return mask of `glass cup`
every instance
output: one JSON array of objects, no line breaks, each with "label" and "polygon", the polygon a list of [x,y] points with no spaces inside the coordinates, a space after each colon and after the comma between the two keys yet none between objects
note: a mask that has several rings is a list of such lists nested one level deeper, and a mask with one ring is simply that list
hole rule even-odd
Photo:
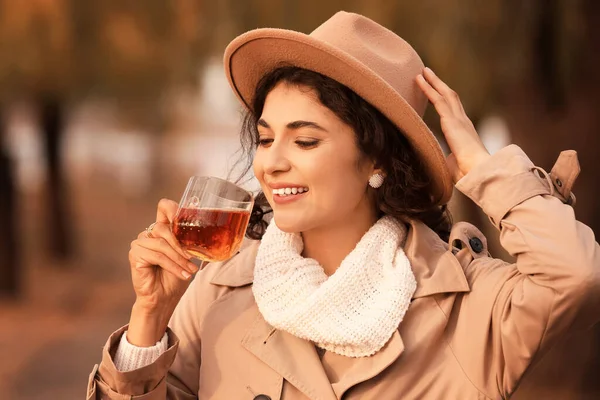
[{"label": "glass cup", "polygon": [[214,177],[205,177],[193,176],[189,180],[172,225],[172,231],[184,250],[205,262],[211,262],[227,260],[238,251],[242,243],[248,224],[254,201],[253,194],[228,181]]}]

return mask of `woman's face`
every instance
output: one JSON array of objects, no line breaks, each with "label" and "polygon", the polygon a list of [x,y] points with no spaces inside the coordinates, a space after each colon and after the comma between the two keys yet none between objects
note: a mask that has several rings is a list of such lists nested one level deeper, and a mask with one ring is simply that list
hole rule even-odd
[{"label": "woman's face", "polygon": [[258,122],[259,142],[253,164],[254,172],[273,210],[277,226],[285,232],[304,232],[345,222],[361,213],[373,213],[374,204],[367,194],[369,177],[374,173],[374,164],[365,157],[361,157],[352,128],[345,124],[330,110],[320,103],[315,92],[309,88],[280,83],[267,96],[262,114]]}]

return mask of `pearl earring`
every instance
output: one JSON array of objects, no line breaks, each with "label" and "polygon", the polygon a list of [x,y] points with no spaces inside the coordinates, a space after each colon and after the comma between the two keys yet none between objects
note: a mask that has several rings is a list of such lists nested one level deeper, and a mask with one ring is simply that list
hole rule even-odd
[{"label": "pearl earring", "polygon": [[376,173],[372,175],[369,180],[369,184],[372,188],[376,189],[380,187],[383,183],[384,179],[383,175],[378,173]]}]

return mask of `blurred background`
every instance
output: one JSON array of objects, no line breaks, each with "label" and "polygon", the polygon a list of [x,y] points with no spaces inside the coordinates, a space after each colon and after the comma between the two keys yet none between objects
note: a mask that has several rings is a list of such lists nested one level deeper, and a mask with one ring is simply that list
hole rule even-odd
[{"label": "blurred background", "polygon": [[[240,110],[221,68],[224,46],[238,34],[256,27],[283,27],[308,33],[338,10],[360,12],[395,31],[415,47],[426,63],[459,93],[466,109],[491,152],[511,143],[519,144],[536,164],[549,171],[561,150],[574,149],[579,153],[582,171],[575,188],[577,217],[597,232],[600,228],[600,208],[594,203],[600,192],[600,170],[596,165],[600,139],[600,3],[592,0],[423,0],[417,1],[365,0],[149,0],[143,1],[121,0],[0,0],[0,399],[83,399],[88,375],[101,355],[101,348],[110,333],[127,322],[133,298],[129,277],[127,255],[131,240],[155,218],[155,205],[164,196],[178,201],[190,174],[226,176],[237,157]],[[578,333],[556,348],[526,377],[514,399],[563,399],[600,398],[600,327]],[[455,220],[468,220],[486,229],[493,255],[510,259],[497,245],[496,233],[474,205],[457,193],[450,204]],[[441,130],[431,106],[425,118],[437,134]]]}]

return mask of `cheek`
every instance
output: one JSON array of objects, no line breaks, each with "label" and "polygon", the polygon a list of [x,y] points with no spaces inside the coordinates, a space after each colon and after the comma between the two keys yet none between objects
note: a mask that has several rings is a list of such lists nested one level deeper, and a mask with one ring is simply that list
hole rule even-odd
[{"label": "cheek", "polygon": [[262,186],[263,180],[262,165],[261,161],[261,157],[259,152],[257,152],[254,157],[253,160],[252,164],[252,168],[254,175],[259,181]]},{"label": "cheek", "polygon": [[314,168],[314,175],[320,182],[320,192],[328,200],[322,199],[328,203],[328,208],[335,207],[345,208],[344,206],[354,207],[355,203],[360,201],[365,193],[366,183],[358,170],[354,159],[335,159],[331,158],[329,163],[324,163],[320,166]]},{"label": "cheek", "polygon": [[357,173],[346,171],[345,174],[339,176],[332,184],[333,189],[332,194],[335,200],[334,201],[342,207],[346,204],[351,206],[360,201],[364,194],[364,184],[359,178]]},{"label": "cheek", "polygon": [[252,168],[254,176],[258,181],[261,187],[261,189],[265,195],[271,207],[273,207],[271,190],[267,186],[264,180],[264,170],[261,153],[258,150],[255,154],[252,165]]}]

